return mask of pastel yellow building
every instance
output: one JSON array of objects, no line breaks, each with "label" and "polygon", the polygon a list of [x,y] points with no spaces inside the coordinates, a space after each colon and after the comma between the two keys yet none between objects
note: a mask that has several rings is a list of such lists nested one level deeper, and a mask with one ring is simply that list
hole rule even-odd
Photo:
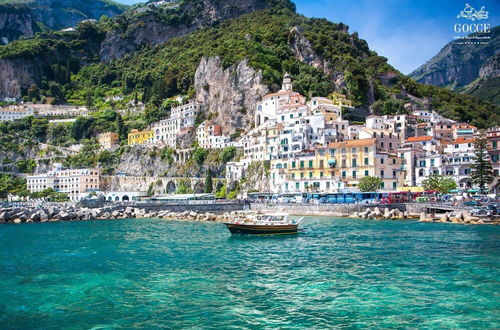
[{"label": "pastel yellow building", "polygon": [[377,138],[351,140],[340,142],[332,142],[327,147],[319,148],[308,153],[299,154],[295,157],[287,159],[274,159],[271,164],[272,174],[271,180],[273,192],[335,192],[347,188],[355,188],[359,183],[359,179],[366,176],[382,177],[383,183],[381,188],[385,190],[394,190],[401,186],[403,182],[400,172],[401,161],[397,154],[377,150]]},{"label": "pastel yellow building", "polygon": [[347,99],[348,98],[344,95],[340,93],[334,93],[331,93],[328,97],[332,100],[334,105],[341,106],[345,106],[352,107],[352,101]]},{"label": "pastel yellow building", "polygon": [[147,143],[149,140],[153,138],[154,134],[155,133],[151,130],[140,131],[136,129],[132,129],[130,133],[128,135],[128,145],[141,144]]}]

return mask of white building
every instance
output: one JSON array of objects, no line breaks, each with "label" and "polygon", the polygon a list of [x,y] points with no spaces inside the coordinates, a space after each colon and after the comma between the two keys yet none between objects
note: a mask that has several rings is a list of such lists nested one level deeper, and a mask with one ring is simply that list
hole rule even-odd
[{"label": "white building", "polygon": [[197,127],[196,133],[199,146],[206,149],[215,149],[224,148],[231,145],[229,137],[222,134],[222,128],[220,125],[211,123],[205,121]]},{"label": "white building", "polygon": [[66,193],[71,201],[78,201],[87,196],[88,194],[99,190],[100,178],[100,174],[99,169],[92,168],[78,169],[62,169],[62,166],[57,165],[53,170],[44,174],[34,175],[27,177],[27,187],[30,192],[39,192],[49,188],[51,188],[58,192]]},{"label": "white building", "polygon": [[171,109],[171,113],[169,117],[152,124],[152,130],[154,134],[153,139],[152,139],[154,143],[165,144],[173,148],[175,148],[177,144],[177,137],[183,130],[194,126],[197,115],[201,112],[201,104],[194,102],[190,102],[188,103]]},{"label": "white building", "polygon": [[8,106],[10,107],[0,108],[0,121],[10,121],[19,119],[34,115],[33,109],[31,108],[20,107],[12,106]]},{"label": "white building", "polygon": [[282,89],[276,93],[267,94],[263,97],[262,102],[258,104],[255,114],[255,126],[257,127],[270,120],[277,120],[279,118],[282,123],[287,119],[299,117],[301,112],[303,116],[307,108],[305,102],[305,97],[292,90],[293,87],[291,78],[289,74],[284,75]]},{"label": "white building", "polygon": [[243,162],[236,162],[232,161],[234,162],[228,162],[226,165],[226,171],[225,176],[227,180],[232,181],[237,181],[244,177],[247,164]]}]

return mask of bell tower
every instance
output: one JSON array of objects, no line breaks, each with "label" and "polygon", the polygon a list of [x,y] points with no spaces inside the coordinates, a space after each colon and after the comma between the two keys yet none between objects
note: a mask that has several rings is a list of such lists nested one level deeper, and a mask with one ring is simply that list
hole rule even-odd
[{"label": "bell tower", "polygon": [[283,78],[282,90],[285,91],[292,91],[293,89],[292,80],[290,74],[286,72]]}]

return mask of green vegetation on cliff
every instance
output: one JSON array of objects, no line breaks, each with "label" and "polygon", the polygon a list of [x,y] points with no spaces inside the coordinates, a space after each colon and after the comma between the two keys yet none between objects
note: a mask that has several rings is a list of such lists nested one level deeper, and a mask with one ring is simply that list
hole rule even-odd
[{"label": "green vegetation on cliff", "polygon": [[[131,15],[165,15],[165,24],[176,25],[166,18],[173,11],[145,13],[131,13],[112,19],[105,19],[96,24],[89,23],[81,24],[75,33],[47,33],[38,35],[35,39],[17,42],[0,48],[0,58],[30,58],[39,60],[42,65],[43,76],[35,87],[26,89],[22,94],[29,99],[92,105],[101,108],[109,107],[105,97],[119,95],[124,98],[123,104],[137,99],[145,103],[149,116],[142,122],[149,123],[168,112],[170,108],[164,106],[166,99],[179,94],[194,96],[194,74],[202,57],[220,56],[224,68],[246,59],[251,67],[262,70],[264,81],[272,90],[278,90],[284,71],[293,74],[295,90],[307,96],[326,95],[333,91],[346,93],[356,106],[369,105],[376,100],[382,113],[399,113],[407,111],[403,104],[424,104],[427,98],[431,108],[452,119],[469,122],[480,127],[486,127],[500,123],[500,108],[470,96],[460,95],[444,89],[420,84],[403,75],[389,65],[386,59],[369,50],[367,43],[358,37],[357,33],[349,34],[347,26],[341,23],[333,23],[323,19],[312,19],[296,14],[288,1],[277,1],[274,8],[255,11],[235,19],[223,21],[184,36],[172,39],[161,46],[147,47],[133,54],[128,54],[109,63],[100,63],[98,57],[101,42],[107,30],[130,31],[125,26],[127,22],[140,23],[140,19],[129,20]],[[309,65],[300,60],[301,55],[290,45],[294,42],[302,43],[299,48],[315,56],[316,66]],[[28,93],[37,89],[36,93]]]}]

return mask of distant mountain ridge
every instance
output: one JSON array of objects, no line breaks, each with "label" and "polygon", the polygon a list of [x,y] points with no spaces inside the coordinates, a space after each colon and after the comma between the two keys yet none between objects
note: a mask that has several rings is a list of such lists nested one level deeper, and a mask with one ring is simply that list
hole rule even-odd
[{"label": "distant mountain ridge", "polygon": [[21,37],[28,38],[32,37],[37,32],[62,29],[76,26],[80,22],[87,19],[98,19],[104,15],[111,17],[115,16],[126,10],[129,7],[109,0],[94,0],[90,1],[84,0],[0,0],[0,44],[16,40]]},{"label": "distant mountain ridge", "polygon": [[468,45],[460,44],[458,39],[449,43],[436,55],[423,65],[409,75],[418,82],[447,88],[479,97],[496,104],[500,104],[500,87],[499,82],[500,72],[498,63],[500,55],[500,25],[491,30],[491,39],[486,45]]}]

